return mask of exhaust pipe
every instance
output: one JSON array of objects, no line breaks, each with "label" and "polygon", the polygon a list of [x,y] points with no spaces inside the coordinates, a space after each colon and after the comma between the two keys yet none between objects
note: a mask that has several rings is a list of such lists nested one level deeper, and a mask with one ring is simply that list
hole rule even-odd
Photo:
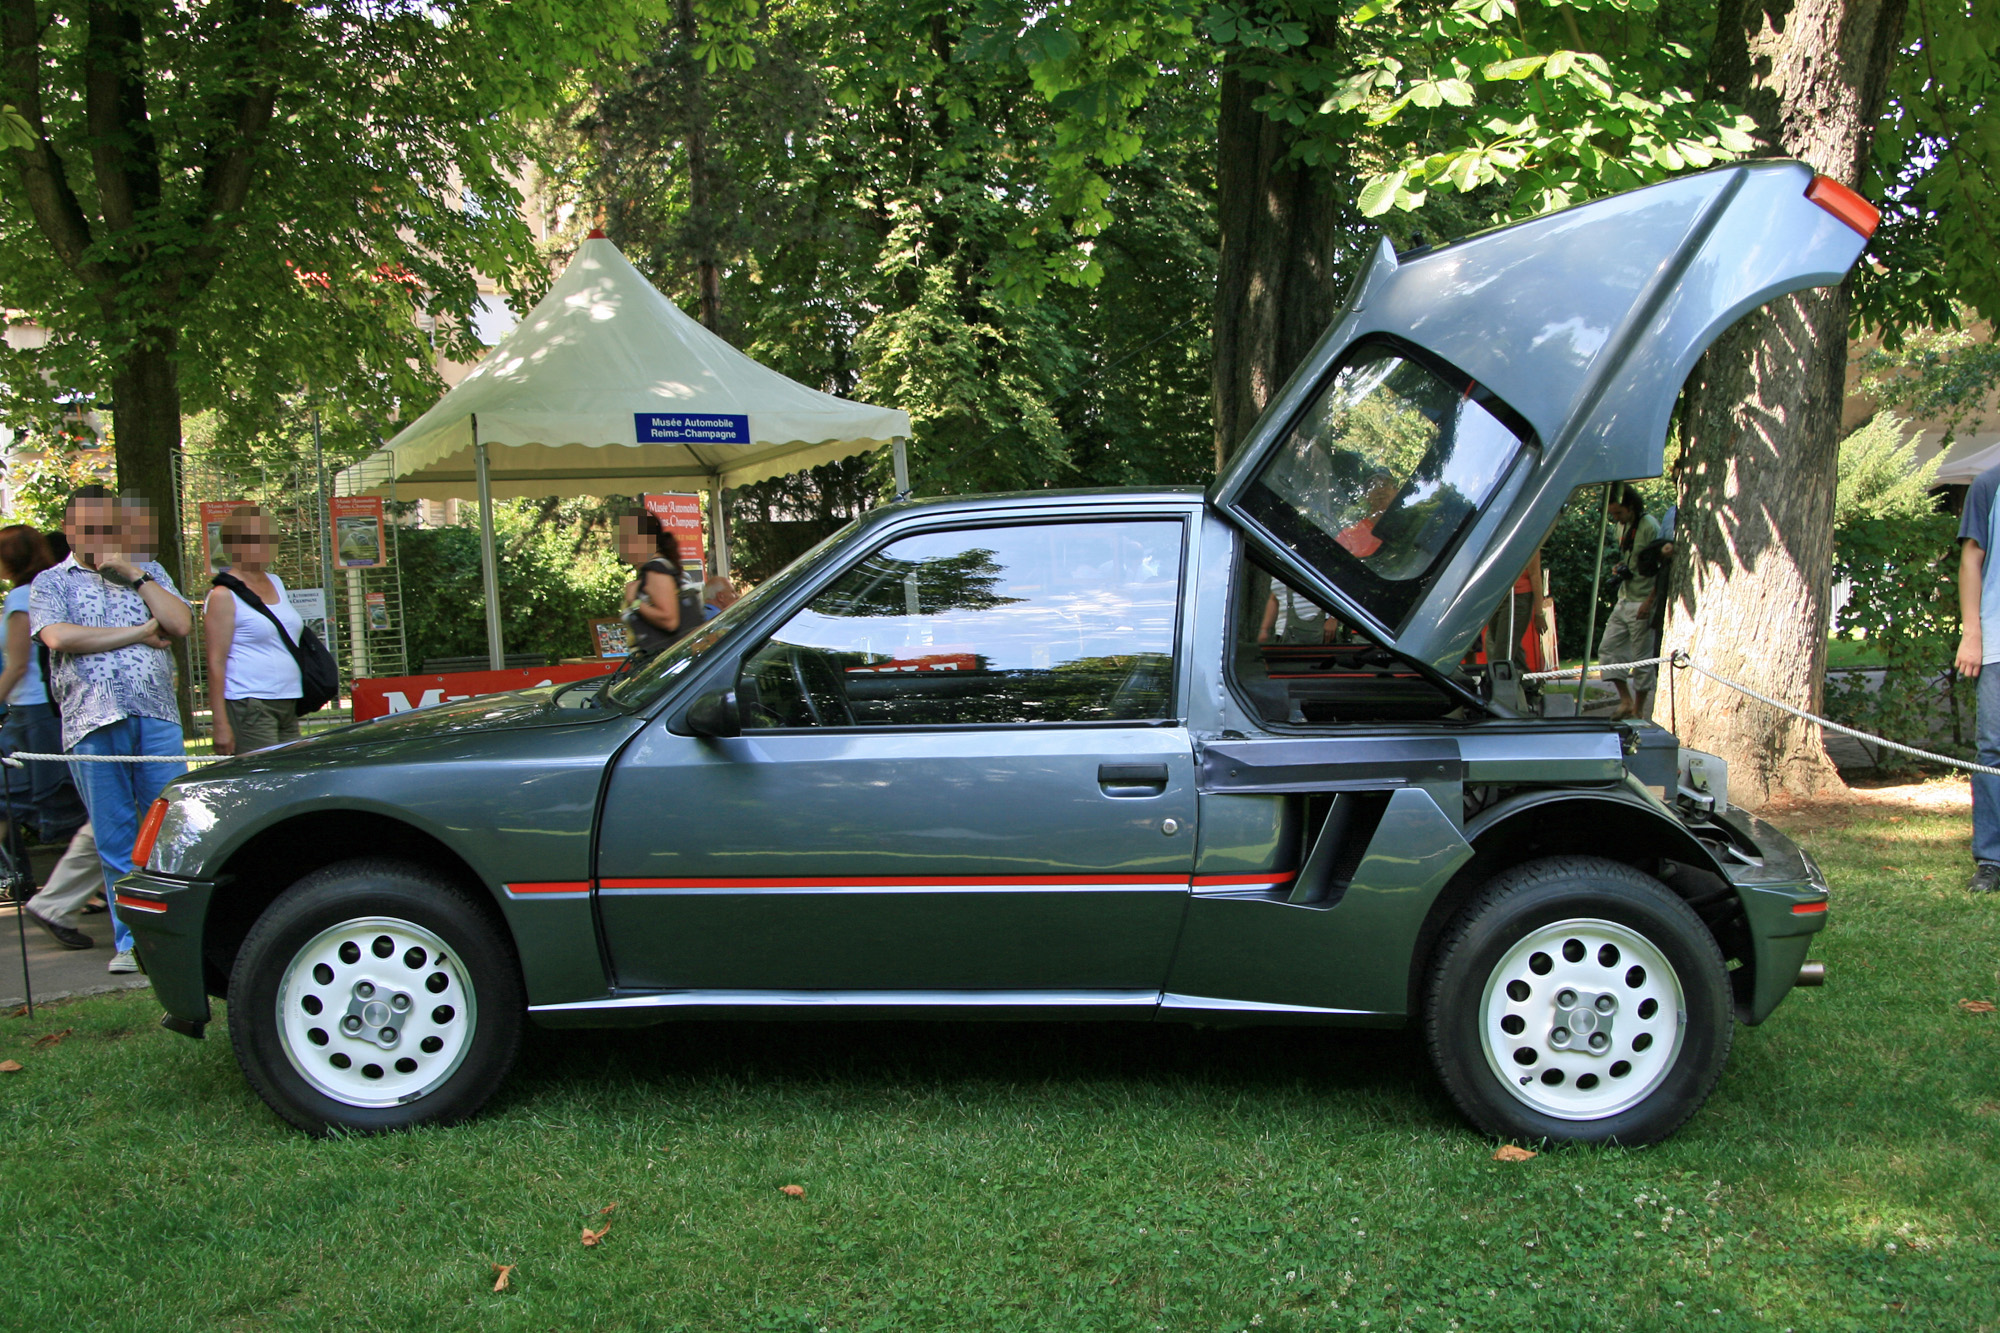
[{"label": "exhaust pipe", "polygon": [[1825,985],[1826,973],[1826,965],[1819,961],[1808,961],[1801,966],[1795,985],[1801,987],[1819,987]]}]

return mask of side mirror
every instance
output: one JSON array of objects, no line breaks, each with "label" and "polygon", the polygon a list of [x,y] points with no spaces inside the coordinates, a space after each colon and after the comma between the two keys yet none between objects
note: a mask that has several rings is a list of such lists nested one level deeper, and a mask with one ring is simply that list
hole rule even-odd
[{"label": "side mirror", "polygon": [[717,738],[735,737],[740,735],[742,730],[741,716],[735,690],[719,690],[700,695],[690,707],[685,717],[689,729],[698,736]]}]

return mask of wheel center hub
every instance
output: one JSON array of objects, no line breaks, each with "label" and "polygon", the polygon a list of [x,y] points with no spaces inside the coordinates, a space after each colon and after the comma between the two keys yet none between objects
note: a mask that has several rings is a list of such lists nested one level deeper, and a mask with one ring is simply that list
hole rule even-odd
[{"label": "wheel center hub", "polygon": [[1553,1049],[1602,1056],[1611,1050],[1615,1015],[1618,1008],[1618,998],[1610,992],[1587,994],[1571,988],[1563,988],[1554,998],[1554,1017],[1548,1045]]},{"label": "wheel center hub", "polygon": [[367,1042],[386,1051],[399,1045],[404,1018],[413,1008],[413,999],[408,993],[377,986],[374,982],[364,979],[354,982],[347,1012],[340,1024],[341,1031],[349,1038]]}]

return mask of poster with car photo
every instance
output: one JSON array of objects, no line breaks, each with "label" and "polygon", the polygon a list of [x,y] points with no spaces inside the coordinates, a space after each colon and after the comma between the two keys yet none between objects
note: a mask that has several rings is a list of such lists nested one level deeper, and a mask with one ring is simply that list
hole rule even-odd
[{"label": "poster with car photo", "polygon": [[202,501],[199,506],[205,561],[211,576],[230,567],[231,562],[221,540],[220,531],[223,522],[232,511],[249,503],[246,499],[219,501]]},{"label": "poster with car photo", "polygon": [[362,496],[358,497],[333,497],[330,503],[335,565],[340,568],[371,568],[386,565],[386,550],[383,528],[383,503],[380,497]]}]

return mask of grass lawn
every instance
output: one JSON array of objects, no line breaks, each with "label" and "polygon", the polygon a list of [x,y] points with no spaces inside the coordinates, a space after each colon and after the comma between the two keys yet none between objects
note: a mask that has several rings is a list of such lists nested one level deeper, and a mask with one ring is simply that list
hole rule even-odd
[{"label": "grass lawn", "polygon": [[1864,639],[1849,638],[1841,635],[1829,637],[1826,666],[1828,670],[1856,668],[1878,667],[1886,665],[1886,657],[1880,647]]},{"label": "grass lawn", "polygon": [[[0,1328],[323,1329],[1076,1330],[1769,1330],[2000,1329],[2000,1017],[1958,1003],[2000,998],[2000,902],[1963,893],[1969,818],[1959,802],[1825,806],[1791,821],[1830,871],[1837,907],[1821,949],[1830,985],[1795,994],[1763,1028],[1743,1029],[1716,1097],[1671,1143],[1653,1149],[1556,1151],[1510,1165],[1454,1115],[1410,1037],[1289,1030],[1206,1033],[1165,1027],[716,1024],[588,1034],[531,1033],[515,1075],[483,1118],[459,1129],[315,1143],[290,1132],[247,1090],[219,1030],[201,1044],[160,1031],[147,993],[67,1003],[0,1023],[0,1055],[25,1067],[0,1076]],[[494,1293],[495,1264],[514,1265],[508,1291]]]}]

